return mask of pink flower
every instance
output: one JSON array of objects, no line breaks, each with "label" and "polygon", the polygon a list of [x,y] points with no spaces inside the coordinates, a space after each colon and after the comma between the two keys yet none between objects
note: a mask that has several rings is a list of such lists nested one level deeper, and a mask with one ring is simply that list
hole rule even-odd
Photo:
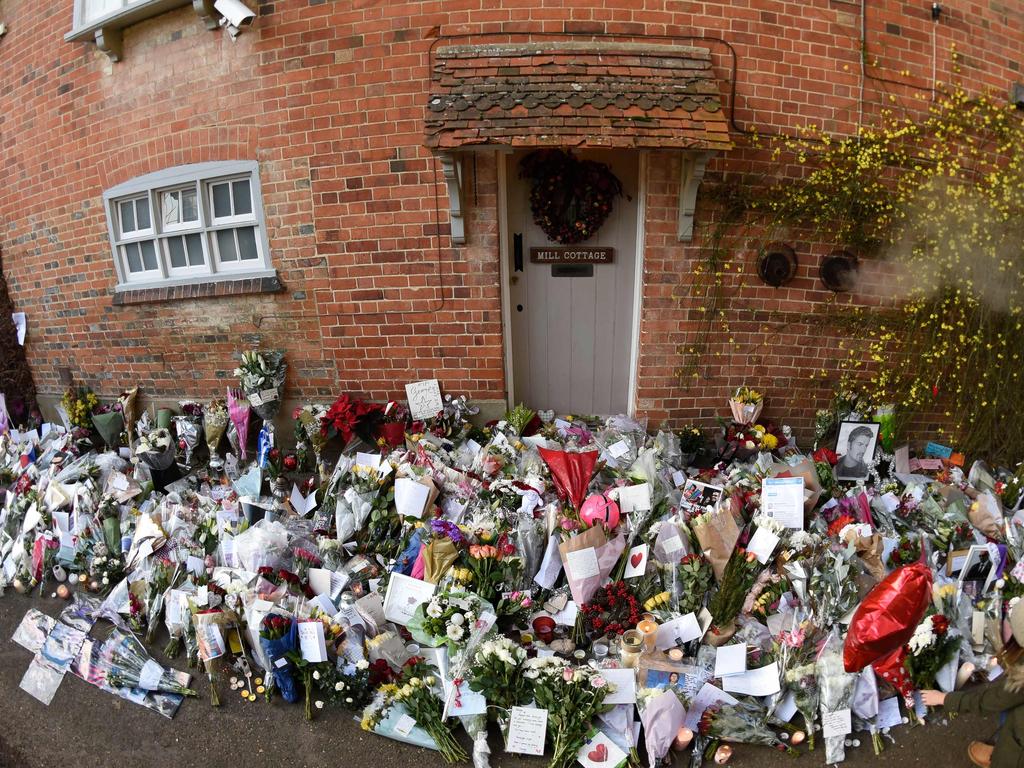
[{"label": "pink flower", "polygon": [[563,680],[568,683],[573,681],[574,671],[570,668],[564,668],[562,672],[563,672]]},{"label": "pink flower", "polygon": [[603,688],[606,684],[606,680],[602,677],[599,674],[591,678],[591,686],[595,688]]},{"label": "pink flower", "polygon": [[526,608],[530,608],[532,606],[533,602],[531,598],[527,596],[523,598],[522,603],[522,607]]},{"label": "pink flower", "polygon": [[576,521],[569,518],[563,518],[560,524],[561,528],[566,531],[570,531],[574,530],[578,527],[578,523]]}]

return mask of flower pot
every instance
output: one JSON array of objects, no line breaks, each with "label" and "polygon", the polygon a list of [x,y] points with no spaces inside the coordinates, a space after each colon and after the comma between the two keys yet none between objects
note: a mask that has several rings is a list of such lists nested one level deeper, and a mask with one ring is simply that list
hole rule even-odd
[{"label": "flower pot", "polygon": [[398,422],[391,422],[378,425],[376,432],[377,437],[384,440],[390,448],[399,448],[405,444],[405,424]]}]

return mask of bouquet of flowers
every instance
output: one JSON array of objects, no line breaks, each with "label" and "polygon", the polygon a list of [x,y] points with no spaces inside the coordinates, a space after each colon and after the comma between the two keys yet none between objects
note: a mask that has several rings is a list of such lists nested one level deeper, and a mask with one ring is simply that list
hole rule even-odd
[{"label": "bouquet of flowers", "polygon": [[135,449],[135,456],[153,469],[160,471],[167,470],[174,461],[175,453],[173,441],[169,429],[155,429],[148,432],[139,439]]},{"label": "bouquet of flowers", "polygon": [[466,760],[467,756],[443,720],[443,705],[439,695],[439,682],[420,657],[413,657],[402,669],[400,676],[395,683],[382,685],[381,689],[384,698],[382,704],[375,707],[371,705],[373,711],[364,713],[363,728],[373,730],[381,721],[389,709],[400,705],[416,723],[427,732],[447,763],[454,763]]},{"label": "bouquet of flowers", "polygon": [[753,704],[741,702],[727,707],[716,705],[706,708],[699,722],[699,732],[705,737],[727,742],[765,745],[793,755],[797,754],[795,750],[781,741],[765,722],[762,709]]},{"label": "bouquet of flowers", "polygon": [[[858,675],[847,672],[844,666],[843,651],[843,643],[834,629],[818,656],[816,663],[816,671],[820,708],[823,720],[827,715],[851,708]],[[845,733],[825,737],[825,761],[830,765],[845,760]]]},{"label": "bouquet of flowers", "polygon": [[274,685],[280,692],[285,701],[293,704],[300,699],[289,656],[297,646],[297,626],[291,617],[269,612],[263,619],[260,626],[260,645],[265,657],[271,663]]},{"label": "bouquet of flowers", "polygon": [[683,464],[687,465],[705,448],[705,438],[702,430],[697,426],[689,426],[684,428],[678,433],[679,445],[679,449],[684,459]]},{"label": "bouquet of flowers", "polygon": [[763,395],[759,392],[746,386],[740,386],[729,400],[729,405],[734,421],[738,424],[744,425],[753,424],[760,414],[763,407]]},{"label": "bouquet of flowers", "polygon": [[623,635],[626,630],[634,628],[641,621],[642,613],[640,602],[632,592],[628,583],[620,580],[603,586],[592,596],[591,600],[580,608],[584,628],[589,636],[598,637],[608,634]]},{"label": "bouquet of flowers", "polygon": [[548,710],[547,731],[553,747],[553,753],[549,768],[569,768],[575,761],[578,753],[586,742],[591,728],[590,723],[595,716],[609,710],[612,705],[604,705],[604,699],[614,688],[597,670],[590,667],[573,668],[564,660],[557,657],[544,657],[527,660],[523,676],[533,681],[533,694],[538,707]]},{"label": "bouquet of flowers", "polygon": [[178,682],[174,673],[169,672],[151,658],[140,641],[131,634],[114,631],[104,644],[103,655],[108,661],[107,681],[112,687],[164,692],[185,696],[197,696],[196,692]]},{"label": "bouquet of flowers", "polygon": [[436,647],[447,644],[451,653],[467,641],[476,621],[485,611],[494,612],[491,607],[475,594],[463,592],[441,592],[429,601],[418,606],[407,628],[417,642],[430,647]]},{"label": "bouquet of flowers", "polygon": [[682,557],[678,565],[665,565],[664,582],[670,593],[673,604],[673,609],[681,615],[700,610],[713,583],[714,575],[709,561],[702,554],[689,554]]},{"label": "bouquet of flowers", "polygon": [[500,597],[499,589],[504,583],[513,583],[521,563],[520,559],[514,555],[514,545],[507,543],[496,546],[487,544],[483,545],[469,545],[466,555],[466,561],[473,574],[474,591],[489,603]]},{"label": "bouquet of flowers", "polygon": [[250,402],[236,389],[228,388],[226,392],[226,403],[229,416],[237,434],[239,457],[243,463],[247,460],[247,450],[250,414]]},{"label": "bouquet of flowers", "polygon": [[273,351],[263,352],[255,350],[241,353],[241,365],[234,370],[234,375],[240,379],[242,389],[256,413],[266,422],[272,421],[281,406],[281,390],[285,382],[287,366],[282,351]]},{"label": "bouquet of flowers", "polygon": [[99,405],[99,401],[96,395],[87,387],[70,388],[62,395],[61,406],[66,414],[71,428],[79,428],[85,430],[93,429],[92,413]]},{"label": "bouquet of flowers", "polygon": [[223,466],[223,461],[217,452],[218,446],[227,428],[229,417],[229,413],[224,401],[218,398],[211,401],[204,410],[203,424],[206,442],[209,453],[209,463],[211,468],[218,469]]},{"label": "bouquet of flowers", "polygon": [[754,555],[741,548],[736,548],[726,567],[720,586],[709,603],[708,608],[713,620],[708,639],[710,643],[723,642],[731,636],[734,630],[734,621],[740,613],[745,598],[757,576],[760,566]]},{"label": "bouquet of flowers", "polygon": [[295,409],[292,414],[295,428],[296,451],[299,469],[304,470],[312,466],[320,467],[322,451],[327,441],[325,435],[321,432],[320,423],[326,411],[322,406],[310,405],[305,405]]},{"label": "bouquet of flowers", "polygon": [[396,401],[389,401],[384,408],[377,426],[377,442],[382,447],[388,447],[393,449],[402,447],[405,443],[406,433],[406,428],[409,422],[409,410]]},{"label": "bouquet of flowers", "polygon": [[203,406],[192,401],[181,401],[182,414],[174,417],[174,421],[178,440],[178,447],[184,454],[184,463],[190,466],[192,454],[199,443],[199,435],[203,421]]},{"label": "bouquet of flowers", "polygon": [[950,622],[943,614],[934,614],[925,618],[918,626],[907,644],[907,653],[904,663],[914,685],[918,690],[935,687],[936,678],[941,669],[958,656],[962,637],[950,632]]},{"label": "bouquet of flowers", "polygon": [[112,404],[98,405],[92,411],[92,423],[106,445],[111,448],[116,448],[120,441],[120,437],[125,425],[121,401]]}]

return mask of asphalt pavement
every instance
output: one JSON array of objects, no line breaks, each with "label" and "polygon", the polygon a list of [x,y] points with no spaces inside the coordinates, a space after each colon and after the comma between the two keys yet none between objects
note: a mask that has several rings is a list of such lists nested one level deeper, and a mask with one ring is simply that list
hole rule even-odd
[{"label": "asphalt pavement", "polygon": [[[56,617],[66,603],[55,599],[22,596],[10,591],[0,598],[0,768],[125,768],[216,768],[239,765],[249,768],[320,768],[326,766],[393,768],[440,768],[445,765],[437,753],[408,746],[363,732],[351,713],[343,710],[324,710],[311,722],[304,721],[302,705],[289,705],[280,700],[245,702],[233,694],[226,683],[220,688],[222,707],[210,707],[205,680],[195,682],[201,697],[185,701],[172,720],[97,689],[68,673],[50,706],[45,706],[18,688],[32,655],[9,640],[30,606]],[[895,728],[882,756],[874,756],[867,735],[860,735],[861,747],[848,749],[846,765],[855,768],[927,765],[931,768],[967,767],[966,746],[970,739],[990,736],[995,722],[967,716],[950,719],[938,715],[926,726]],[[731,765],[770,768],[801,766],[824,766],[824,752],[820,749],[791,758],[764,747],[735,745]],[[498,736],[491,736],[493,768],[544,768],[546,760],[506,755],[500,749]],[[160,652],[167,640],[162,636],[151,650],[158,661],[166,662]],[[107,625],[100,623],[93,633],[101,637]]]}]

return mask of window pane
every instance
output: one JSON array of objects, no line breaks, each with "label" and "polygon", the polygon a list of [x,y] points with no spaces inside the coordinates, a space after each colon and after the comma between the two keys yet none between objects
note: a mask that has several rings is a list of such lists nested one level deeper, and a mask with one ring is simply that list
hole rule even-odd
[{"label": "window pane", "polygon": [[142,271],[142,265],[139,253],[138,244],[131,243],[124,246],[123,248],[128,267],[130,273],[137,273]]},{"label": "window pane", "polygon": [[157,269],[157,260],[154,242],[152,241],[143,241],[140,245],[141,247],[142,257],[144,268],[148,271]]},{"label": "window pane", "polygon": [[162,212],[162,220],[164,225],[173,225],[177,224],[181,221],[180,198],[180,193],[177,191],[165,191],[161,193],[160,205]]},{"label": "window pane", "polygon": [[181,198],[182,222],[198,222],[199,218],[197,200],[197,194],[195,189],[181,190]]},{"label": "window pane", "polygon": [[136,229],[134,211],[134,206],[131,200],[119,204],[121,224],[121,229],[122,233],[132,232]]},{"label": "window pane", "polygon": [[239,180],[232,183],[234,203],[234,215],[251,214],[252,210],[250,186],[249,180]]},{"label": "window pane", "polygon": [[173,237],[168,240],[168,246],[171,266],[174,268],[182,268],[187,266],[187,262],[184,245],[183,238],[179,237]]},{"label": "window pane", "polygon": [[84,23],[88,23],[103,16],[108,13],[118,10],[123,6],[123,0],[82,0],[82,14]]},{"label": "window pane", "polygon": [[213,194],[214,216],[218,218],[231,216],[230,186],[226,183],[221,184],[216,184],[212,186]]},{"label": "window pane", "polygon": [[202,241],[201,235],[197,234],[191,234],[186,236],[186,241],[188,256],[188,261],[190,266],[200,266],[205,263],[203,254]]},{"label": "window pane", "polygon": [[243,260],[253,260],[258,259],[259,254],[257,249],[254,226],[237,229],[240,258]]},{"label": "window pane", "polygon": [[220,259],[223,262],[228,262],[237,261],[237,256],[233,230],[218,230],[216,234]]},{"label": "window pane", "polygon": [[149,211],[148,198],[140,198],[135,201],[136,207],[136,219],[138,223],[138,228],[141,230],[149,229],[151,226]]}]

